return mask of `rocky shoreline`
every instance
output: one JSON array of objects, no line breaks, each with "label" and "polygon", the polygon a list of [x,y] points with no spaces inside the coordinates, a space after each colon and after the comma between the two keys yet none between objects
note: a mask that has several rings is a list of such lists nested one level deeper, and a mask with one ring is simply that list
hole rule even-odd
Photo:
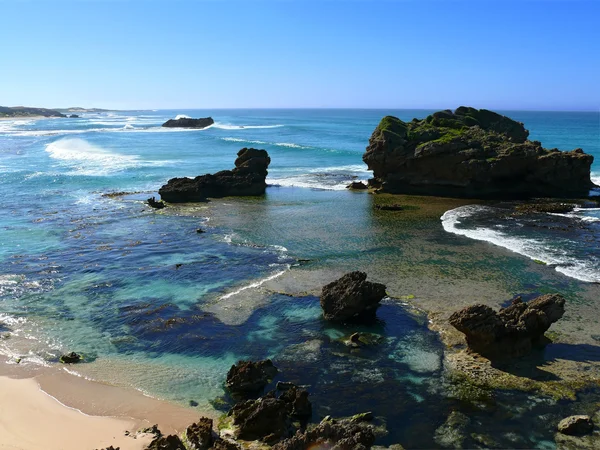
[{"label": "rocky shoreline", "polygon": [[[330,448],[359,450],[376,448],[377,437],[386,431],[374,422],[375,416],[369,411],[345,418],[335,419],[329,416],[316,423],[310,423],[312,408],[308,392],[291,383],[279,381],[275,387],[264,394],[278,371],[270,360],[256,362],[242,361],[230,368],[225,387],[238,398],[236,404],[216,422],[206,417],[190,425],[182,435],[163,435],[156,426],[139,431],[155,435],[147,450],[223,449],[270,448],[278,450],[303,450],[318,446]],[[487,336],[488,330],[494,330],[501,319],[518,320],[512,325],[515,329],[526,328],[523,339],[541,335],[553,321],[558,320],[564,311],[564,298],[547,296],[526,304],[519,300],[500,312],[500,319],[482,307],[468,307],[458,312],[450,320],[451,324],[467,333],[471,354],[475,355],[473,348],[484,349],[479,343],[493,342]],[[366,282],[366,274],[357,272],[349,274],[323,287],[320,300],[324,318],[332,321],[371,322],[373,311],[373,292],[382,289],[385,296],[385,286]],[[560,448],[570,449],[581,448],[593,449],[600,438],[600,430],[597,426],[600,415],[600,407],[588,414],[568,416],[554,425],[556,432],[555,439]],[[435,442],[442,448],[464,448],[465,442],[476,442],[476,448],[498,447],[493,437],[486,435],[484,429],[480,435],[468,437],[463,435],[470,421],[468,416],[457,410],[451,413],[445,423],[436,430]],[[454,380],[461,401],[483,404],[488,409],[495,393],[463,380]],[[337,292],[336,310],[345,317],[331,315],[328,298],[333,292]],[[362,341],[358,333],[350,338],[348,346],[374,345],[367,340]],[[532,347],[520,345],[519,355],[528,354]],[[487,319],[483,320],[470,318],[485,311]],[[404,448],[398,442],[388,448],[398,450]],[[513,360],[517,355],[505,355],[501,358]],[[485,320],[494,322],[493,326],[481,325]],[[104,450],[118,450],[113,447]]]}]

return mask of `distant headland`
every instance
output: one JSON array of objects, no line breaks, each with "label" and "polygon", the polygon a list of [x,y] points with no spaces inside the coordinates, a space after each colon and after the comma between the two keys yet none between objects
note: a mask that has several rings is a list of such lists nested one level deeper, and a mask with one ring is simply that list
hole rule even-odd
[{"label": "distant headland", "polygon": [[76,113],[103,112],[111,111],[110,110],[95,108],[70,107],[68,108],[56,108],[52,109],[35,107],[30,107],[18,106],[12,107],[0,106],[0,118],[18,118],[41,117],[68,117],[67,113],[78,112]]}]

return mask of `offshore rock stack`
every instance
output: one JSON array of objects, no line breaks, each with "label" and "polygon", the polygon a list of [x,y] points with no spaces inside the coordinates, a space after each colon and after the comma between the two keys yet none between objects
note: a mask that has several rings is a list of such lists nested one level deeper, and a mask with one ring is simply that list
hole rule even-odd
[{"label": "offshore rock stack", "polygon": [[391,116],[383,118],[371,137],[363,159],[375,176],[370,181],[371,187],[390,193],[425,195],[448,197],[512,199],[538,197],[587,197],[591,188],[595,187],[590,178],[590,170],[594,157],[578,149],[568,152],[543,148],[540,142],[527,140],[529,133],[521,123],[491,111],[462,106],[454,111],[449,110],[439,111],[422,120],[414,119],[408,123]]}]

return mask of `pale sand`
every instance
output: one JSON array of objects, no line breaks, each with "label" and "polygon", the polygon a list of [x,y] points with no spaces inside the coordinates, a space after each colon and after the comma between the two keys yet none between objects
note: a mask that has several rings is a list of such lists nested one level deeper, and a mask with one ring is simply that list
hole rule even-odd
[{"label": "pale sand", "polygon": [[[101,449],[111,445],[126,450],[141,450],[152,438],[148,435],[136,435],[137,430],[156,424],[164,434],[181,434],[186,427],[202,416],[214,417],[214,413],[205,414],[197,409],[185,408],[171,403],[146,396],[137,391],[90,381],[64,372],[62,366],[46,367],[24,367],[6,364],[5,358],[0,358],[0,449],[23,450],[88,450]],[[125,436],[127,430],[132,436]]]},{"label": "pale sand", "polygon": [[13,379],[6,377],[0,377],[0,449],[38,450],[70,450],[97,449],[112,445],[123,450],[140,450],[151,441],[151,435],[145,435],[135,438],[124,435],[126,430],[132,430],[136,421],[130,420],[86,415],[75,409],[69,408],[41,390],[35,379]]},{"label": "pale sand", "polygon": [[0,121],[7,121],[28,120],[36,120],[43,119],[60,118],[58,117],[35,116],[20,116],[18,117],[0,117]]}]

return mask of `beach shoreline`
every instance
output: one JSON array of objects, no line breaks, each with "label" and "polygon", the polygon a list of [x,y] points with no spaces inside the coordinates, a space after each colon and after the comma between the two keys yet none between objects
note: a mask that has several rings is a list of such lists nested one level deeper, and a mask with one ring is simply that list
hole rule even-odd
[{"label": "beach shoreline", "polygon": [[180,434],[201,416],[211,416],[215,414],[187,408],[147,396],[133,389],[127,389],[93,381],[67,373],[62,366],[23,366],[8,363],[4,358],[0,363],[0,449],[42,450],[74,450],[103,448],[111,445],[126,450],[140,450],[151,441],[152,435],[137,432],[156,423],[164,434]]}]

